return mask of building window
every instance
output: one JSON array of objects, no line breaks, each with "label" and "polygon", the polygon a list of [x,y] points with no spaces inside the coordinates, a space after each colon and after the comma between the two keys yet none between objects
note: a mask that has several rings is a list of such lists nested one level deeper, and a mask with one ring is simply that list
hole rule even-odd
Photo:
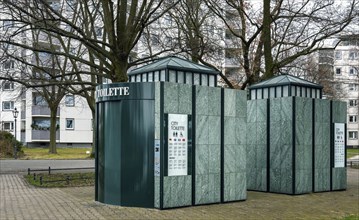
[{"label": "building window", "polygon": [[3,101],[2,104],[2,109],[5,110],[13,110],[14,108],[14,101]]},{"label": "building window", "polygon": [[341,85],[339,84],[335,84],[335,89],[337,90],[341,90]]},{"label": "building window", "polygon": [[101,37],[102,36],[103,28],[101,27],[95,27],[96,38],[97,37]]},{"label": "building window", "polygon": [[68,106],[74,106],[75,102],[74,104],[74,95],[66,95],[65,98],[65,105]]},{"label": "building window", "polygon": [[349,75],[357,75],[357,70],[355,68],[351,67],[349,73]]},{"label": "building window", "polygon": [[151,43],[155,46],[161,45],[160,44],[160,38],[158,34],[152,34],[151,37]]},{"label": "building window", "polygon": [[354,123],[357,122],[357,115],[349,115],[349,121],[350,123]]},{"label": "building window", "polygon": [[6,81],[4,82],[3,83],[3,87],[2,87],[4,91],[7,90],[14,90],[14,84],[15,83]]},{"label": "building window", "polygon": [[33,97],[33,105],[40,106],[48,106],[47,102],[45,98],[39,94],[35,94],[34,92]]},{"label": "building window", "polygon": [[357,59],[358,55],[359,54],[355,51],[350,51],[349,54],[349,60],[353,60]]},{"label": "building window", "polygon": [[357,84],[349,84],[349,88],[348,86],[349,90],[350,91],[357,91]]},{"label": "building window", "polygon": [[336,75],[341,75],[341,68],[336,68],[335,71]]},{"label": "building window", "polygon": [[4,62],[3,67],[5,69],[14,69],[14,61],[12,60],[8,60]]},{"label": "building window", "polygon": [[7,131],[12,131],[14,128],[14,123],[12,122],[3,122],[2,126],[2,130]]},{"label": "building window", "polygon": [[67,118],[66,121],[66,129],[69,130],[73,130],[74,128],[74,119],[72,118]]},{"label": "building window", "polygon": [[3,30],[7,30],[6,31],[10,28],[13,28],[14,26],[14,21],[12,20],[4,20],[3,23]]},{"label": "building window", "polygon": [[358,104],[358,100],[354,99],[350,100],[349,101],[349,107],[356,107]]},{"label": "building window", "polygon": [[358,139],[358,131],[350,131],[348,132],[349,134],[349,139]]},{"label": "building window", "polygon": [[336,51],[335,54],[335,59],[337,60],[341,60],[342,58],[342,51]]}]

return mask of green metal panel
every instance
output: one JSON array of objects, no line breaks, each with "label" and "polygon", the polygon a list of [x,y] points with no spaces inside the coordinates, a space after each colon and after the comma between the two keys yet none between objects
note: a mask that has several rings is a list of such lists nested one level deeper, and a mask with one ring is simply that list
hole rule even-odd
[{"label": "green metal panel", "polygon": [[[154,107],[155,101],[149,98],[153,97],[154,91],[153,85],[150,86],[137,84],[129,91],[135,91],[140,96],[133,96],[129,99],[97,102],[97,146],[96,171],[97,175],[96,190],[97,194],[96,197],[98,201],[109,204],[128,206],[147,207],[151,208],[154,207],[154,163],[153,159],[154,151]],[[144,100],[144,93],[148,99]],[[124,82],[122,85],[127,86]]]}]

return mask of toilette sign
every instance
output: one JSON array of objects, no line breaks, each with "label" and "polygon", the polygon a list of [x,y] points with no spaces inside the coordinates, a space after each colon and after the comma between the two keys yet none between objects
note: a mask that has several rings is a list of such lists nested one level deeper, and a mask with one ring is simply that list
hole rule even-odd
[{"label": "toilette sign", "polygon": [[335,123],[334,126],[334,167],[345,167],[345,130],[344,123]]},{"label": "toilette sign", "polygon": [[129,87],[107,87],[109,88],[104,88],[96,90],[96,91],[95,95],[97,99],[104,97],[119,96],[130,96]]},{"label": "toilette sign", "polygon": [[172,176],[187,175],[188,167],[188,115],[178,114],[168,114],[168,172],[168,176]]}]

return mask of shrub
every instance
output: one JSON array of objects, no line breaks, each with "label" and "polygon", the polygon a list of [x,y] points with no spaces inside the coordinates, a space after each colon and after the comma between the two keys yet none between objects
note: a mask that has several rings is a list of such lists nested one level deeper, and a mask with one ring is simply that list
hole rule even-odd
[{"label": "shrub", "polygon": [[22,145],[21,142],[17,141],[14,136],[10,133],[6,131],[0,131],[0,158],[13,158],[14,156],[14,146],[16,146],[17,153],[17,157],[19,158],[25,155],[22,149]]}]

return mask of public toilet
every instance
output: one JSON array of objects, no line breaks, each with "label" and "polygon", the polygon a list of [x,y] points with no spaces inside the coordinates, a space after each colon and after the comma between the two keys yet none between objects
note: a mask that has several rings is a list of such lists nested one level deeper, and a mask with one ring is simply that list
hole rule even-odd
[{"label": "public toilet", "polygon": [[161,209],[195,205],[245,200],[247,195],[246,158],[247,92],[216,87],[218,72],[211,68],[173,56],[160,59],[148,65],[129,72],[130,82],[98,85],[96,92],[96,140],[97,138],[95,199],[100,202],[115,205],[157,208]]},{"label": "public toilet", "polygon": [[250,99],[247,103],[247,132],[252,135],[247,135],[247,185],[249,190],[293,194],[298,194],[346,189],[346,158],[345,154],[346,138],[346,103],[344,102],[322,99],[322,86],[290,75],[281,75],[253,85],[249,87]]}]

